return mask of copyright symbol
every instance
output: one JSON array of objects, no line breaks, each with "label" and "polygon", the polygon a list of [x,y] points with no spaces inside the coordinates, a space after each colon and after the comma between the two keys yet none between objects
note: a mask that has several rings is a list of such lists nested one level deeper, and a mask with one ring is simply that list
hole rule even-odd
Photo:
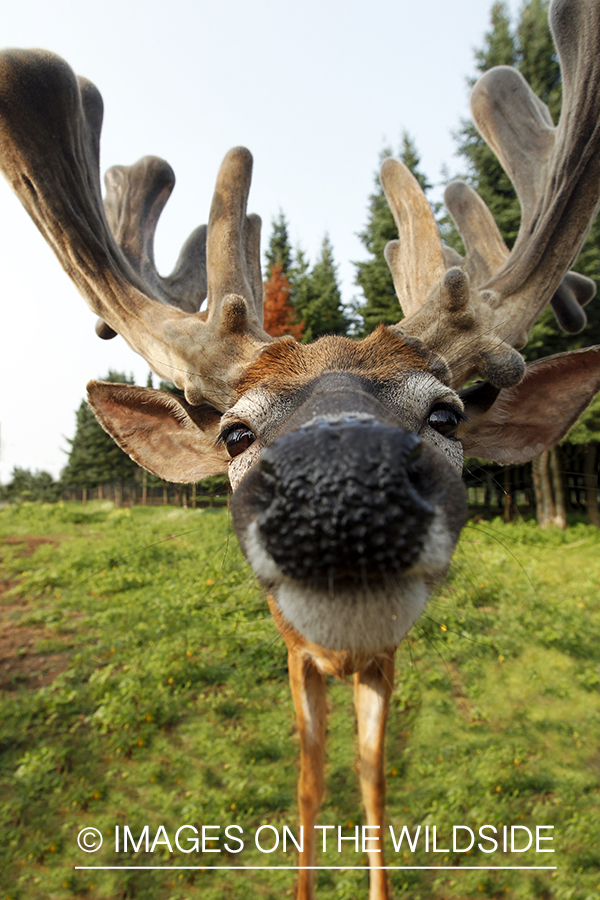
[{"label": "copyright symbol", "polygon": [[97,829],[92,827],[88,827],[80,831],[77,838],[78,847],[85,852],[96,852],[102,846],[103,840],[102,833]]}]

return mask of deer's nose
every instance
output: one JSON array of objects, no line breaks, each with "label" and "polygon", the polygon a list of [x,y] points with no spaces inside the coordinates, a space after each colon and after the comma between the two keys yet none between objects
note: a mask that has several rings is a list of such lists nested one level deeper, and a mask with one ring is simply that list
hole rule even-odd
[{"label": "deer's nose", "polygon": [[428,526],[434,515],[433,506],[418,493],[411,478],[414,466],[418,466],[423,444],[415,434],[374,421],[347,420],[333,424],[324,422],[305,427],[280,438],[263,451],[260,462],[259,512],[257,522],[265,548],[285,574],[296,579],[325,583],[362,579],[368,583],[380,582],[386,574],[409,569],[422,548]]}]

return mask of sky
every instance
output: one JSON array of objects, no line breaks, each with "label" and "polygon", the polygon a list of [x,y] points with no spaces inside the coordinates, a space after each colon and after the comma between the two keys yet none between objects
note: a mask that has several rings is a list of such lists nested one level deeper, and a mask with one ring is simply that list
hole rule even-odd
[{"label": "sky", "polygon": [[[452,133],[468,114],[467,78],[474,72],[474,48],[481,47],[493,0],[393,0],[304,0],[303,4],[271,0],[194,1],[117,0],[21,0],[17,3],[4,2],[0,43],[6,47],[42,47],[60,54],[76,72],[92,80],[103,95],[105,111],[101,152],[101,172],[113,164],[130,164],[148,153],[165,158],[175,170],[177,184],[158,225],[155,250],[159,272],[170,272],[186,237],[196,226],[207,221],[215,177],[222,158],[231,146],[246,145],[255,157],[249,209],[263,218],[263,249],[267,243],[273,218],[284,211],[293,245],[300,245],[313,263],[326,233],[331,238],[344,300],[360,297],[353,262],[367,257],[357,235],[366,224],[368,200],[382,147],[398,149],[403,129],[415,140],[427,178],[439,186],[444,164],[453,175],[462,170]],[[49,471],[56,478],[67,461],[68,441],[75,431],[75,415],[89,379],[105,377],[109,369],[133,374],[137,384],[146,384],[149,368],[119,337],[106,343],[95,336],[94,317],[6,183],[0,178],[0,482],[7,483],[14,466]]]}]

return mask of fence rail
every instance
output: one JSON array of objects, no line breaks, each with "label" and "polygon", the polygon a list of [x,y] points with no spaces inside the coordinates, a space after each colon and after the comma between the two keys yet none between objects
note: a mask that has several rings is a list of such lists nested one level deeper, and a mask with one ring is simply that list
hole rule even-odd
[{"label": "fence rail", "polygon": [[68,501],[109,500],[120,506],[145,505],[149,506],[174,505],[190,508],[221,506],[227,506],[229,501],[229,491],[226,486],[208,489],[201,484],[195,485],[167,485],[151,486],[138,482],[102,484],[95,488],[65,487],[61,494],[61,500]]}]

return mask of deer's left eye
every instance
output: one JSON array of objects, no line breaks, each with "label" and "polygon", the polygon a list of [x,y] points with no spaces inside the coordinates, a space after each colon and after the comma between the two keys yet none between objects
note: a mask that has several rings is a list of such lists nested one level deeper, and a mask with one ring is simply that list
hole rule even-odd
[{"label": "deer's left eye", "polygon": [[229,428],[221,435],[221,439],[225,445],[231,458],[234,458],[244,452],[256,439],[252,431],[247,426],[241,425],[234,425]]},{"label": "deer's left eye", "polygon": [[465,418],[464,414],[459,410],[446,404],[438,404],[431,410],[427,419],[427,424],[441,435],[452,439],[456,439],[456,433],[459,425]]}]

